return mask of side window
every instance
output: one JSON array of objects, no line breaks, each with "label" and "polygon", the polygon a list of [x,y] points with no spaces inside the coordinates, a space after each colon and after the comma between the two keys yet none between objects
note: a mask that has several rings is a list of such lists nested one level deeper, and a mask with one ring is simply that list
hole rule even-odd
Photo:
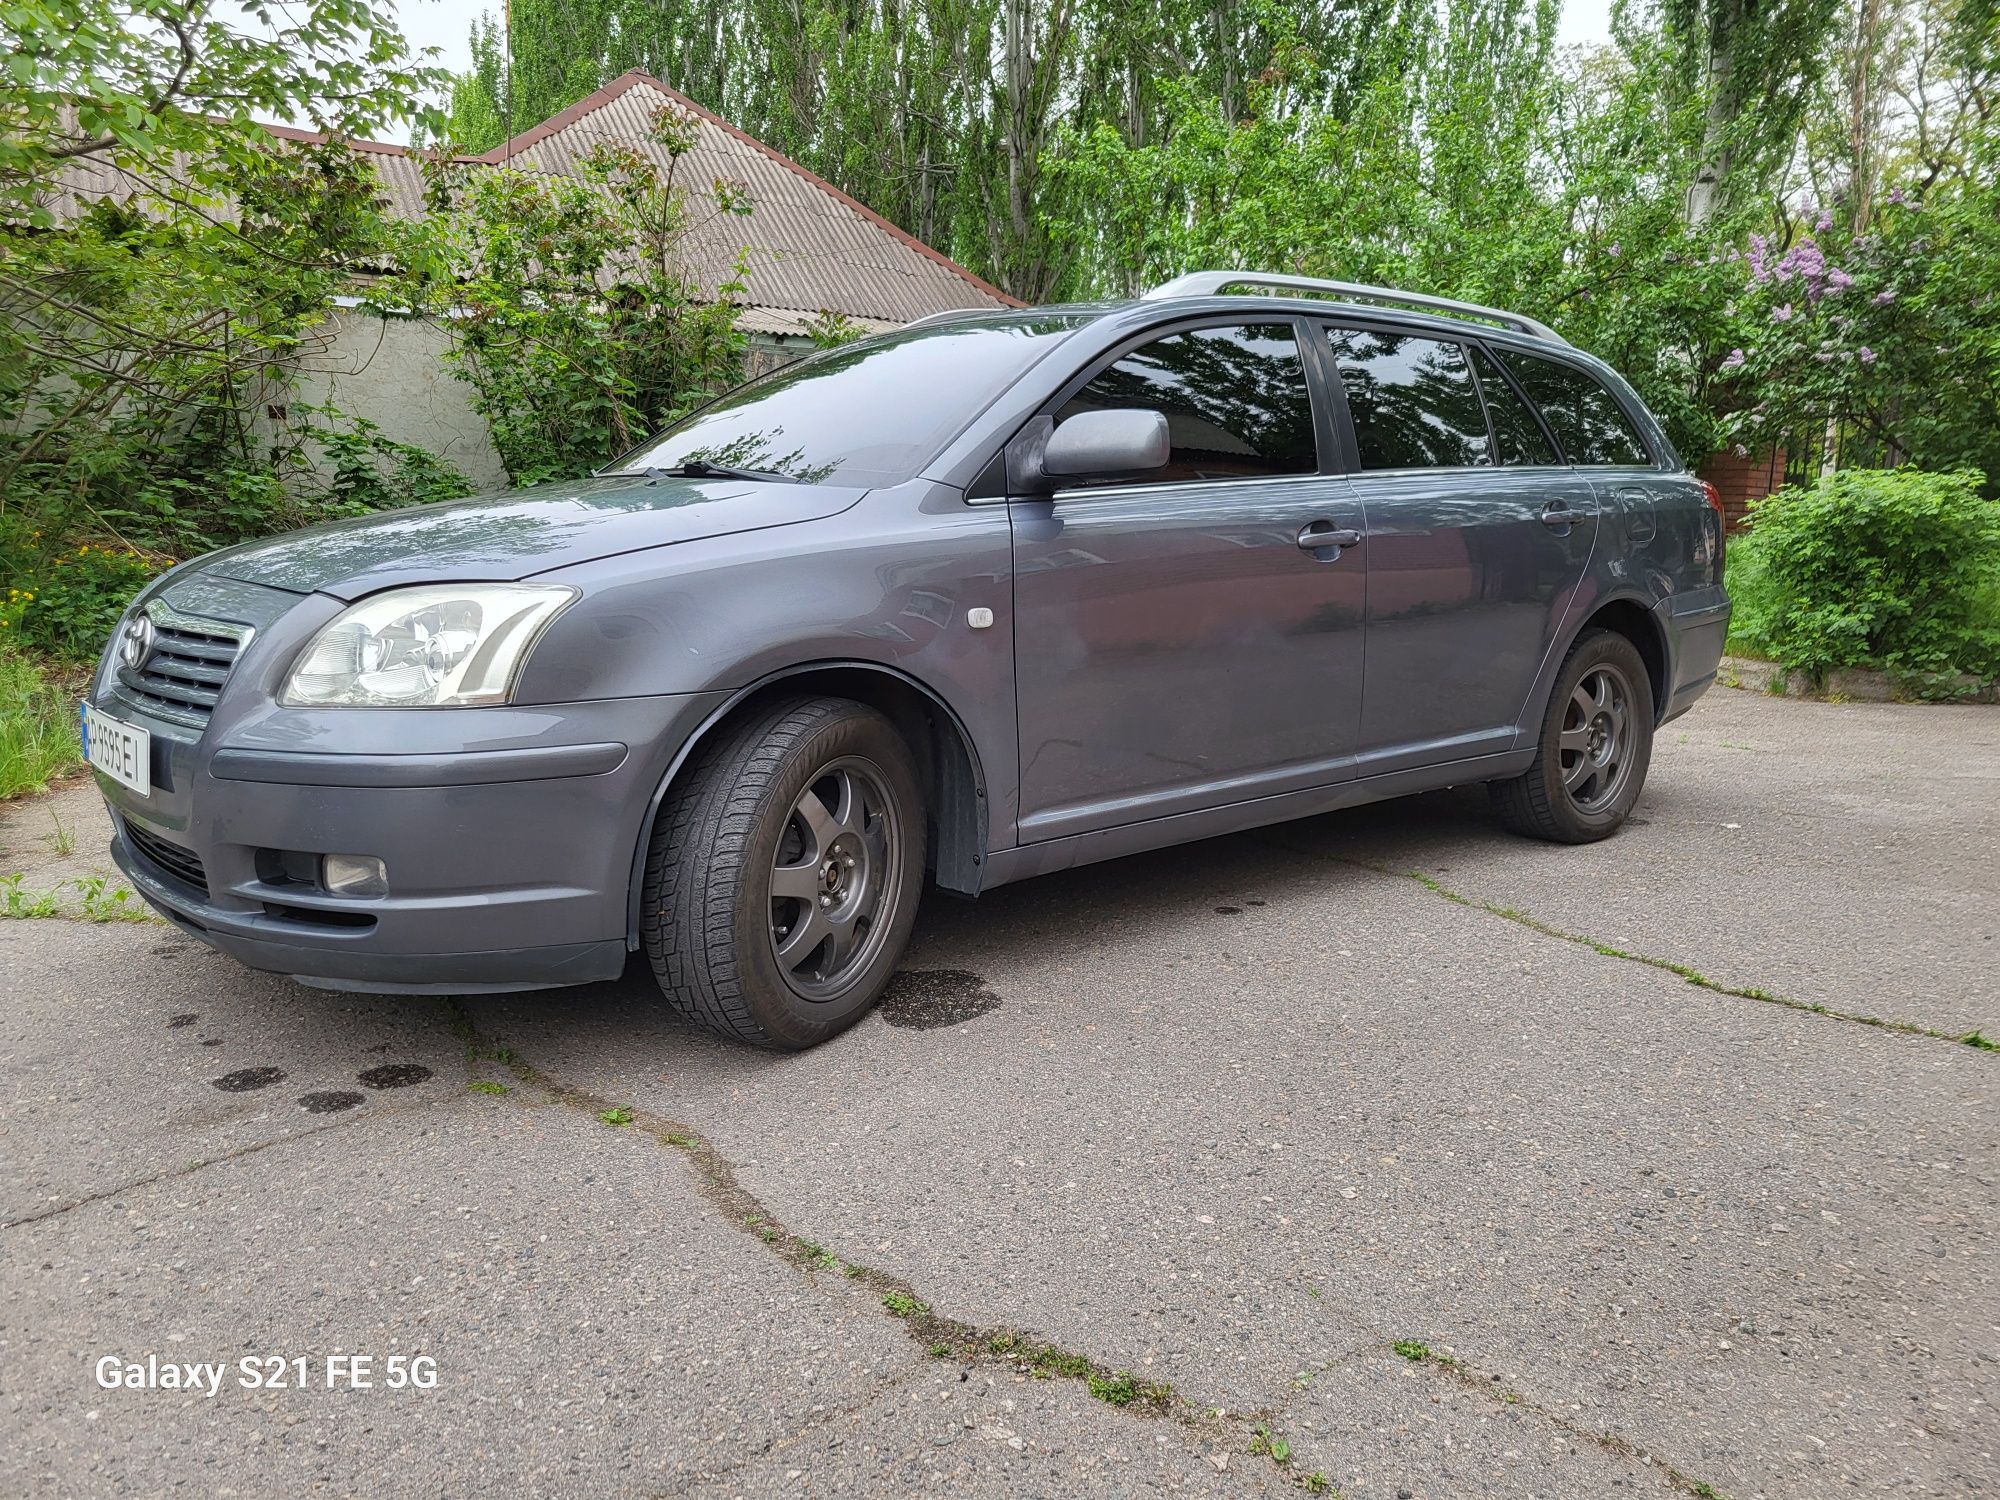
[{"label": "side window", "polygon": [[1149,483],[1317,473],[1318,461],[1310,393],[1293,325],[1281,322],[1198,328],[1169,335],[1132,351],[1096,375],[1055,413],[1058,424],[1078,412],[1106,409],[1147,409],[1162,412],[1169,424],[1172,451],[1166,468],[1133,477],[1126,482]]},{"label": "side window", "polygon": [[1491,461],[1486,419],[1461,345],[1440,340],[1356,329],[1330,328],[1328,332],[1356,436],[1363,471],[1485,465]]},{"label": "side window", "polygon": [[1570,462],[1579,465],[1644,465],[1652,462],[1643,443],[1616,400],[1593,375],[1572,366],[1509,350],[1502,357],[1549,423]]},{"label": "side window", "polygon": [[1488,355],[1474,347],[1472,358],[1496,439],[1500,464],[1508,466],[1552,465],[1559,461],[1538,421]]}]

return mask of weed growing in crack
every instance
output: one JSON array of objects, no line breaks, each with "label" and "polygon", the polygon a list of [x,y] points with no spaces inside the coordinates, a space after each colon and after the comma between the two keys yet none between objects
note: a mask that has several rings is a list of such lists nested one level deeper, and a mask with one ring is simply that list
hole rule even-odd
[{"label": "weed growing in crack", "polygon": [[1420,1363],[1432,1358],[1432,1351],[1427,1343],[1417,1340],[1398,1340],[1393,1342],[1392,1348],[1395,1353],[1407,1360]]},{"label": "weed growing in crack", "polygon": [[509,1091],[507,1085],[489,1080],[479,1080],[467,1084],[468,1091],[480,1094],[494,1096],[505,1096]]},{"label": "weed growing in crack", "polygon": [[25,874],[18,873],[0,878],[0,912],[8,917],[27,919],[56,917],[59,913],[59,887],[46,890],[24,889]]},{"label": "weed growing in crack", "polygon": [[124,887],[108,888],[108,880],[102,876],[82,876],[72,882],[78,890],[84,916],[91,922],[100,924],[121,921],[148,921],[151,915],[141,905],[133,902],[133,891]]},{"label": "weed growing in crack", "polygon": [[630,1126],[634,1118],[632,1111],[622,1107],[611,1107],[597,1112],[596,1119],[609,1126],[616,1127]]},{"label": "weed growing in crack", "polygon": [[883,1295],[882,1304],[894,1317],[905,1318],[928,1314],[930,1309],[927,1303],[904,1291],[893,1291]]},{"label": "weed growing in crack", "polygon": [[931,1357],[941,1359],[948,1358],[952,1352],[949,1344],[941,1341],[936,1341],[927,1346],[927,1352]]},{"label": "weed growing in crack", "polygon": [[1087,1377],[1088,1388],[1093,1396],[1102,1401],[1121,1407],[1131,1404],[1137,1394],[1135,1381],[1129,1372],[1121,1370],[1105,1376],[1093,1374]]},{"label": "weed growing in crack", "polygon": [[1092,1363],[1086,1357],[1048,1346],[1038,1350],[1030,1357],[1031,1373],[1044,1379],[1060,1376],[1073,1379],[1087,1379],[1093,1372]]},{"label": "weed growing in crack", "polygon": [[860,1278],[866,1274],[866,1268],[849,1262],[842,1267],[843,1274],[850,1278]]},{"label": "weed growing in crack", "polygon": [[1339,1493],[1321,1471],[1314,1471],[1300,1479],[1301,1486],[1307,1493],[1333,1496],[1338,1500]]},{"label": "weed growing in crack", "polygon": [[1978,1050],[1989,1051],[2000,1050],[2000,1043],[1983,1035],[1979,1030],[1975,1029],[1956,1038],[1960,1043]]},{"label": "weed growing in crack", "polygon": [[840,1264],[839,1259],[819,1244],[803,1238],[795,1238],[794,1250],[810,1270],[828,1270]]},{"label": "weed growing in crack", "polygon": [[1267,1456],[1277,1465],[1284,1466],[1289,1464],[1292,1454],[1291,1446],[1287,1440],[1273,1431],[1268,1425],[1260,1423],[1253,1428],[1248,1452],[1254,1455]]}]

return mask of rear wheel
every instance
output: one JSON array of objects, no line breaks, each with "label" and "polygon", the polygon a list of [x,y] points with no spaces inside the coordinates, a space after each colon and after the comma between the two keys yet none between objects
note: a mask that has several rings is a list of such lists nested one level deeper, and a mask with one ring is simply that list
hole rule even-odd
[{"label": "rear wheel", "polygon": [[774,1049],[800,1049],[829,1038],[859,1019],[886,988],[909,937],[923,878],[925,812],[910,751],[886,717],[858,702],[821,698],[788,700],[754,716],[705,752],[663,805],[649,849],[642,900],[642,938],[661,990],[678,1010],[725,1036]]},{"label": "rear wheel", "polygon": [[1626,636],[1595,629],[1580,636],[1562,667],[1544,715],[1534,763],[1524,775],[1489,786],[1501,821],[1518,833],[1558,842],[1579,843],[1600,840],[1616,832],[1639,797],[1650,761],[1654,716],[1649,677],[1642,657]]}]

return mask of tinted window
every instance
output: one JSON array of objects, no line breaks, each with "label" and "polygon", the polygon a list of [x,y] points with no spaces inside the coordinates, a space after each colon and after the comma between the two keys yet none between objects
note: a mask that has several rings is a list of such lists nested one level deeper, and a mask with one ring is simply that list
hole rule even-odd
[{"label": "tinted window", "polygon": [[1329,334],[1356,434],[1362,470],[1473,466],[1490,462],[1486,419],[1462,349],[1456,343],[1363,330],[1331,328]]},{"label": "tinted window", "polygon": [[1651,463],[1644,446],[1619,404],[1595,377],[1575,367],[1509,350],[1502,357],[1542,413],[1563,448],[1568,461],[1580,465],[1627,465]]},{"label": "tinted window", "polygon": [[635,471],[696,461],[777,472],[799,481],[864,486],[898,483],[914,474],[991,401],[1054,343],[1089,319],[1084,315],[1037,313],[927,326],[865,340],[801,360],[729,392],[616,461],[606,472]]},{"label": "tinted window", "polygon": [[1471,353],[1498,447],[1499,463],[1510,466],[1554,464],[1559,461],[1546,435],[1533,414],[1488,356],[1475,347]]},{"label": "tinted window", "polygon": [[1287,323],[1200,328],[1170,335],[1135,349],[1095,376],[1057,411],[1058,423],[1081,411],[1140,408],[1158,411],[1167,417],[1172,448],[1168,465],[1132,481],[1147,482],[1316,473],[1318,465],[1310,394],[1293,327]]}]

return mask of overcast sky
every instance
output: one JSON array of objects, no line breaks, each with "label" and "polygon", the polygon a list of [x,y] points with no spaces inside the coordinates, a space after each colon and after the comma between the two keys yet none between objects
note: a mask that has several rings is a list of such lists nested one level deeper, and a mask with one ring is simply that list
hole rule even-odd
[{"label": "overcast sky", "polygon": [[[470,64],[469,34],[474,19],[484,11],[500,12],[500,0],[400,0],[396,7],[405,36],[414,48],[437,47],[441,52],[438,63],[455,71],[464,71]],[[1558,38],[1562,45],[1603,43],[1609,40],[1611,0],[1564,0]]]}]

